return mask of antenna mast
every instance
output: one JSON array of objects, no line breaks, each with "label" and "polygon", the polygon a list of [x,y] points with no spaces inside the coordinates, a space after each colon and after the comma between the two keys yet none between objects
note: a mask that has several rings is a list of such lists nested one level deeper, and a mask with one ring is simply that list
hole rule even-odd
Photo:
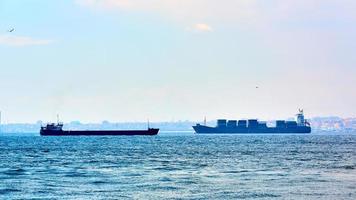
[{"label": "antenna mast", "polygon": [[59,124],[59,114],[57,114],[57,124]]},{"label": "antenna mast", "polygon": [[147,124],[149,130],[150,128],[150,124],[149,119],[147,119]]}]

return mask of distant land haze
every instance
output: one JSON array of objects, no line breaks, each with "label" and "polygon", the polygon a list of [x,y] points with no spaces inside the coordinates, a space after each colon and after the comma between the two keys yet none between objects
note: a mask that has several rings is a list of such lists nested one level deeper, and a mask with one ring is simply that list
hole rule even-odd
[{"label": "distant land haze", "polygon": [[[327,131],[356,132],[356,118],[325,117],[316,117],[308,120],[311,124],[313,132],[322,131]],[[64,123],[64,129],[79,130],[85,130],[90,129],[99,130],[122,129],[146,129],[148,124],[145,122],[115,122],[103,121],[100,123],[83,123],[79,121],[71,121],[73,122]],[[155,122],[150,122],[150,127],[156,128],[160,128],[161,131],[193,131],[192,126],[198,123],[204,123],[203,121],[190,121],[187,120],[183,121],[177,121]],[[2,132],[13,133],[35,133],[39,132],[41,125],[45,125],[45,122],[39,121],[35,123],[16,123],[2,124],[1,127]],[[210,120],[206,122],[208,126],[216,126],[216,120]],[[267,121],[267,125],[274,125],[274,121]]]}]

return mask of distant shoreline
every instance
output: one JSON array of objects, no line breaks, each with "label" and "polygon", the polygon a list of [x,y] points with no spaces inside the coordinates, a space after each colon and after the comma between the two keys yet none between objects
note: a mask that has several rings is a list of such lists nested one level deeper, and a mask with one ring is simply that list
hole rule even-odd
[{"label": "distant shoreline", "polygon": [[[316,117],[307,120],[311,123],[313,132],[356,132],[356,118],[323,117]],[[101,123],[83,123],[79,121],[73,121],[68,123],[64,123],[64,128],[74,130],[84,130],[91,129],[98,130],[121,129],[146,129],[148,125],[147,122],[114,122],[104,121]],[[41,125],[44,125],[46,123],[39,121],[35,123],[15,123],[1,124],[0,132],[9,133],[35,133],[39,132]],[[184,120],[186,121],[180,120],[182,121],[162,122],[151,122],[149,127],[156,128],[160,128],[161,131],[172,131],[170,132],[179,131],[193,131],[192,126],[198,123],[203,123],[201,122],[192,121]],[[206,125],[212,126],[216,126],[216,120],[206,121]],[[267,121],[267,123],[273,124],[273,121]]]}]

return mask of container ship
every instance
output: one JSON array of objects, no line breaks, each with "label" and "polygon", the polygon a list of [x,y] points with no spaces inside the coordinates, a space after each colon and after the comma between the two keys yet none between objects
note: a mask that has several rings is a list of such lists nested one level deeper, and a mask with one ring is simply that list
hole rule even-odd
[{"label": "container ship", "polygon": [[304,134],[311,133],[311,129],[310,124],[306,119],[305,121],[303,110],[299,110],[299,112],[296,116],[296,121],[277,120],[275,127],[268,127],[266,122],[261,122],[256,119],[240,120],[234,120],[218,119],[216,127],[210,127],[205,125],[197,124],[193,127],[196,133],[201,134],[245,134],[251,133],[252,134],[286,134],[284,133],[291,134]]},{"label": "container ship", "polygon": [[149,128],[148,126],[147,130],[63,130],[63,123],[57,123],[51,123],[41,127],[40,131],[40,135],[43,136],[121,136],[126,135],[124,136],[143,135],[157,135],[159,131],[159,129],[153,128]]}]

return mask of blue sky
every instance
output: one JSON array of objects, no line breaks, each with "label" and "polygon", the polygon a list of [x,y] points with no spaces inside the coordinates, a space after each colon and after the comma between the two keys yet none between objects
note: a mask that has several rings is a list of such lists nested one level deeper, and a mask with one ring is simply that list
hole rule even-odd
[{"label": "blue sky", "polygon": [[[53,1],[31,0],[0,0],[0,107],[6,122],[26,122],[54,120],[58,112],[63,121],[144,121],[149,117],[152,121],[189,120],[213,119],[223,117],[229,118],[252,117],[263,119],[285,118],[293,116],[298,108],[304,108],[308,117],[336,115],[344,117],[355,117],[356,97],[356,55],[356,2],[349,0],[283,0],[221,0],[73,0]],[[8,32],[12,27],[16,31]]]}]

